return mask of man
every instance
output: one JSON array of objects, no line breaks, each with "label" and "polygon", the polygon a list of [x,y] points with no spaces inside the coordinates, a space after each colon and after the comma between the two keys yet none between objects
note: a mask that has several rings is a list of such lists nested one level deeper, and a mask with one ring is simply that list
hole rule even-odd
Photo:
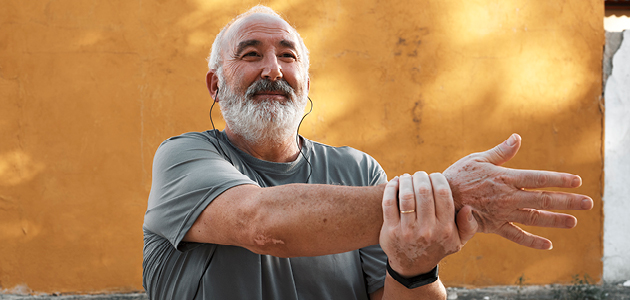
[{"label": "man", "polygon": [[579,176],[549,172],[512,170],[497,167],[515,155],[521,141],[517,134],[490,151],[467,156],[450,167],[442,174],[405,174],[388,181],[377,161],[366,154],[348,147],[335,148],[296,136],[309,89],[308,52],[298,33],[271,9],[259,5],[229,23],[218,35],[212,47],[207,78],[208,91],[220,105],[226,122],[225,130],[186,134],[166,140],[158,149],[154,161],[152,187],[144,225],[144,286],[151,299],[442,299],[446,291],[437,277],[437,265],[442,258],[457,251],[478,231],[496,233],[520,244],[539,249],[550,249],[551,241],[527,233],[511,223],[562,228],[575,227],[576,219],[569,215],[549,212],[545,209],[590,209],[594,203],[588,197],[565,193],[533,192],[522,190],[543,187],[577,187],[581,184]]}]

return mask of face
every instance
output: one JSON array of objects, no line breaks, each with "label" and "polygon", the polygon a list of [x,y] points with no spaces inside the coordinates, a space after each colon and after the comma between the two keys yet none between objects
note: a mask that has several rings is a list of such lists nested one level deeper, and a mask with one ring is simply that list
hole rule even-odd
[{"label": "face", "polygon": [[[222,53],[223,73],[227,84],[233,87],[236,92],[242,93],[254,82],[261,79],[276,80],[284,80],[299,93],[305,92],[308,88],[308,81],[304,67],[301,62],[302,54],[298,49],[299,45],[294,29],[284,21],[274,16],[263,14],[254,14],[238,21],[230,27],[226,34],[224,52]],[[279,101],[287,101],[286,96],[270,93],[256,94],[253,100],[272,99]]]},{"label": "face", "polygon": [[301,59],[296,38],[292,28],[285,22],[272,16],[264,15],[251,15],[233,25],[226,34],[226,44],[224,48],[222,72],[219,72],[219,89],[218,100],[229,130],[251,142],[269,141],[280,142],[294,137],[306,103],[306,95],[308,91],[308,81]]}]

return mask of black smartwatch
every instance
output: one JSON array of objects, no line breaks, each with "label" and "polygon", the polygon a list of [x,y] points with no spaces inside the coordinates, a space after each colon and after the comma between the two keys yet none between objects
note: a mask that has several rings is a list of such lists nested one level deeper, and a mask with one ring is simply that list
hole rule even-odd
[{"label": "black smartwatch", "polygon": [[409,278],[404,278],[390,267],[388,260],[387,262],[387,271],[391,277],[400,283],[407,288],[411,289],[426,285],[435,282],[438,278],[438,265],[430,271],[426,273],[422,274]]}]

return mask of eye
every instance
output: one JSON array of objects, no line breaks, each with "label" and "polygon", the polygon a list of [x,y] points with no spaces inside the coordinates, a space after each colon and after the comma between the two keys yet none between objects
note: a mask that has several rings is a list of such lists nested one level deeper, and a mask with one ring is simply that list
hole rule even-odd
[{"label": "eye", "polygon": [[297,59],[295,55],[293,53],[287,52],[289,53],[284,53],[279,56],[281,58],[286,59],[295,60]]},{"label": "eye", "polygon": [[258,53],[257,53],[253,51],[251,52],[249,52],[243,55],[244,57],[249,56],[258,56]]}]

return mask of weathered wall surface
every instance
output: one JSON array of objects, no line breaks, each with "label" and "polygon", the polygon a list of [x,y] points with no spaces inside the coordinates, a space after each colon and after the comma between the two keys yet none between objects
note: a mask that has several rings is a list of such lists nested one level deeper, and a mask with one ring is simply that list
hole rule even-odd
[{"label": "weathered wall surface", "polygon": [[630,241],[627,237],[630,226],[630,184],[627,179],[630,172],[630,158],[628,149],[630,149],[630,121],[628,117],[630,113],[630,31],[622,32],[622,43],[612,59],[612,73],[606,82],[605,95],[606,108],[605,113],[605,158],[605,175],[606,173],[604,200],[604,239],[603,276],[606,281],[620,281],[630,279]]},{"label": "weathered wall surface", "polygon": [[[523,149],[508,167],[556,170],[580,174],[585,184],[578,191],[594,198],[595,210],[576,213],[580,222],[574,230],[533,229],[534,233],[553,239],[554,250],[543,252],[517,246],[491,235],[478,235],[464,250],[445,261],[440,275],[448,285],[511,285],[520,277],[530,284],[570,282],[572,275],[586,273],[599,280],[602,268],[602,116],[600,111],[603,4],[599,0],[571,1],[478,0],[474,1],[293,1],[261,1],[284,14],[300,31],[311,51],[311,97],[315,103],[313,114],[305,119],[301,133],[309,138],[333,145],[349,145],[373,154],[391,176],[417,170],[440,171],[465,154],[490,148],[516,131],[524,137]],[[0,287],[7,290],[22,284],[37,292],[133,291],[141,289],[142,220],[150,185],[151,159],[160,141],[183,132],[208,130],[210,100],[204,84],[205,58],[214,36],[225,23],[259,1],[170,0],[158,1],[36,1],[2,0],[0,14],[0,203]],[[223,128],[219,111],[212,112],[218,128]]]}]

